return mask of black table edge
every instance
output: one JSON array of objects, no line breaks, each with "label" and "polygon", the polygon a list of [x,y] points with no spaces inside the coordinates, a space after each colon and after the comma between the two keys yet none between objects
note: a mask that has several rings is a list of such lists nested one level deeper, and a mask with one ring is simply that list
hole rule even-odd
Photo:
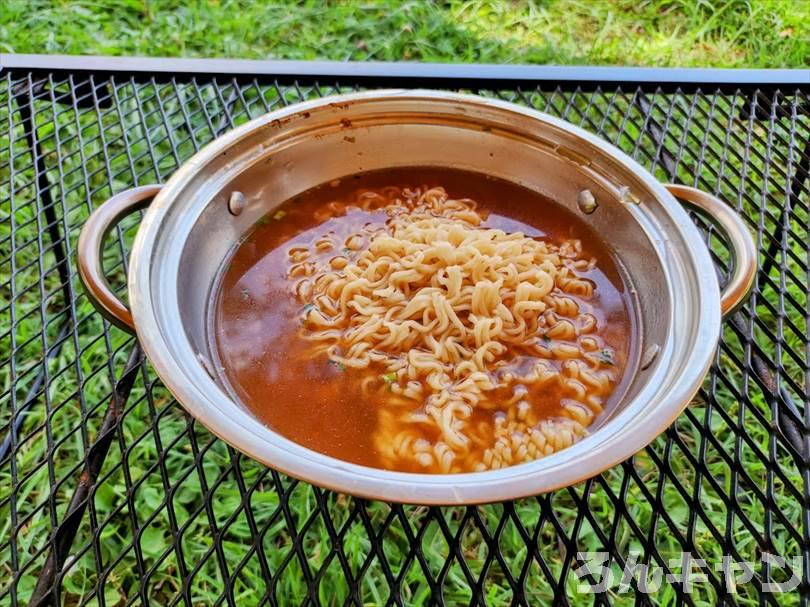
[{"label": "black table edge", "polygon": [[32,72],[54,72],[141,75],[158,79],[175,78],[185,79],[200,75],[239,78],[265,76],[327,82],[331,79],[347,77],[358,83],[395,85],[404,87],[445,85],[478,87],[485,82],[490,87],[528,83],[549,82],[565,88],[590,88],[611,83],[624,85],[657,84],[663,89],[690,88],[720,89],[725,88],[794,87],[810,89],[810,69],[655,68],[645,67],[461,64],[405,62],[360,62],[179,58],[116,57],[28,54],[0,54],[0,70],[24,70]]}]

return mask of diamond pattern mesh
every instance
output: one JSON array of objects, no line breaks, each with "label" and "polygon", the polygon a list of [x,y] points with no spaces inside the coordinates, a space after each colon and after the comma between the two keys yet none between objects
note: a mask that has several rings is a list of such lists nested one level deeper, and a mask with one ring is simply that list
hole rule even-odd
[{"label": "diamond pattern mesh", "polygon": [[[94,310],[79,285],[74,257],[79,230],[91,211],[112,194],[134,185],[165,181],[194,152],[227,129],[279,106],[355,88],[349,80],[332,86],[306,85],[290,80],[173,79],[0,72],[0,437],[0,605],[39,604],[46,600],[65,605],[293,605],[354,605],[807,604],[810,555],[810,450],[808,446],[808,309],[810,102],[803,90],[663,91],[651,86],[563,90],[547,84],[516,90],[471,91],[528,105],[583,126],[628,152],[662,180],[682,182],[719,195],[743,216],[759,244],[762,268],[751,300],[726,324],[715,362],[696,400],[666,433],[632,459],[583,484],[536,498],[478,507],[432,508],[371,502],[328,492],[282,476],[240,455],[187,416],[143,360],[132,338],[107,324]],[[664,576],[681,572],[670,560],[686,551],[710,564],[705,581],[689,587],[663,578],[657,591],[647,594],[637,581],[596,596],[578,591],[581,562],[577,552],[605,552],[616,575],[629,561],[663,568]],[[106,244],[107,269],[122,294],[127,267],[126,252],[138,225],[136,216],[119,227]],[[722,572],[712,567],[724,557],[755,562],[752,580],[729,594]],[[764,584],[788,580],[795,571],[804,583],[790,594],[772,594]],[[722,274],[728,251],[707,225],[701,223]],[[783,567],[762,560],[763,552],[795,560]]]}]

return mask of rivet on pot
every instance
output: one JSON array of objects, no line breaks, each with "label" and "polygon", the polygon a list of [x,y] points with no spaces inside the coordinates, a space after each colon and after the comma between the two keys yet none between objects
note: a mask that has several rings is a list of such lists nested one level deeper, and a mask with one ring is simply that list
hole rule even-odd
[{"label": "rivet on pot", "polygon": [[660,351],[660,346],[657,344],[653,344],[645,350],[641,360],[640,369],[642,370],[646,369],[653,363]]},{"label": "rivet on pot", "polygon": [[231,214],[238,217],[247,205],[247,199],[244,194],[238,191],[234,191],[231,195],[228,202],[228,208]]},{"label": "rivet on pot", "polygon": [[577,196],[577,203],[579,210],[585,214],[591,214],[598,208],[598,204],[594,196],[590,190],[586,189],[579,192]]}]

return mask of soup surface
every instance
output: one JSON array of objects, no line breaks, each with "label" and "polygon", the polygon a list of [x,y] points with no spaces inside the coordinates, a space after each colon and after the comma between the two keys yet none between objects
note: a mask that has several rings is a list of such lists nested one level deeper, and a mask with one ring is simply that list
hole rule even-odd
[{"label": "soup surface", "polygon": [[636,358],[631,293],[612,254],[579,218],[556,203],[519,186],[473,173],[447,169],[411,168],[366,173],[323,184],[286,202],[260,221],[235,250],[222,275],[211,310],[213,344],[224,384],[268,426],[301,445],[353,463],[404,471],[442,473],[492,469],[536,459],[562,449],[584,436],[593,420],[620,398]]}]

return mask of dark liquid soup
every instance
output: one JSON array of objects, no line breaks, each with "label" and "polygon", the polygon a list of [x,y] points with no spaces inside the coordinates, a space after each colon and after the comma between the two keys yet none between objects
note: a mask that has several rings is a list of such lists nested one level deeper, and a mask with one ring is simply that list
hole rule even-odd
[{"label": "dark liquid soup", "polygon": [[[479,211],[486,217],[482,227],[518,232],[553,243],[580,238],[584,255],[597,259],[595,268],[578,273],[596,286],[588,302],[598,322],[600,340],[612,349],[617,382],[604,407],[607,411],[623,393],[630,373],[623,372],[636,355],[632,348],[635,325],[629,293],[616,260],[603,243],[576,215],[554,202],[523,187],[470,172],[430,168],[406,168],[365,173],[320,185],[284,203],[259,222],[235,249],[221,276],[211,310],[212,335],[223,382],[267,426],[301,445],[343,460],[375,467],[385,467],[373,436],[378,426],[380,408],[385,406],[385,394],[368,397],[360,388],[364,376],[380,370],[355,369],[332,363],[325,354],[313,355],[311,342],[301,337],[301,304],[293,294],[292,281],[287,275],[291,247],[312,245],[327,229],[346,236],[369,224],[383,226],[389,217],[384,211],[342,213],[328,218],[324,224],[322,210],[327,204],[338,205],[350,200],[358,189],[376,189],[384,187],[443,186],[453,199],[468,198],[477,201]],[[552,391],[537,396],[535,404],[541,415],[553,415],[559,407],[560,395]]]}]

